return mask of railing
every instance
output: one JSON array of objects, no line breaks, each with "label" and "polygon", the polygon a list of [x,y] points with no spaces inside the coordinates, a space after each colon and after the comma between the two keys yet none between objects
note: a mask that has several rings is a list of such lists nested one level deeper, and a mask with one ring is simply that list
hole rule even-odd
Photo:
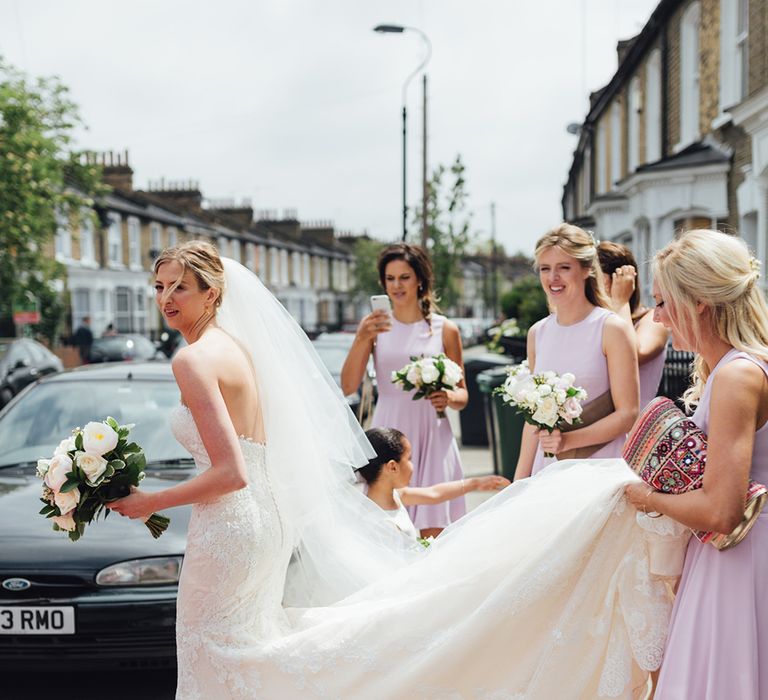
[{"label": "railing", "polygon": [[694,355],[689,352],[669,349],[667,355],[661,380],[657,393],[658,396],[665,396],[673,400],[682,408],[681,397],[690,384],[690,376],[692,363]]}]

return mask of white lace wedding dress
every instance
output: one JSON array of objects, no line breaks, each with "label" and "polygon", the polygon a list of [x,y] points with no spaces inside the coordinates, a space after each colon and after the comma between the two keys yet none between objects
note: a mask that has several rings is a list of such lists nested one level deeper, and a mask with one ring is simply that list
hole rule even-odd
[{"label": "white lace wedding dress", "polygon": [[[251,486],[217,501],[194,506],[179,592],[177,633],[179,672],[177,697],[184,700],[326,698],[346,700],[399,700],[408,698],[502,700],[532,699],[552,700],[637,697],[649,671],[660,665],[670,608],[666,585],[649,574],[648,549],[632,508],[622,500],[623,486],[636,478],[620,459],[559,462],[535,477],[512,485],[448,529],[418,560],[332,606],[301,609],[282,608],[283,587],[295,536],[275,505],[264,445],[241,440]],[[173,431],[203,470],[211,466],[190,413],[181,407],[172,414]]]}]

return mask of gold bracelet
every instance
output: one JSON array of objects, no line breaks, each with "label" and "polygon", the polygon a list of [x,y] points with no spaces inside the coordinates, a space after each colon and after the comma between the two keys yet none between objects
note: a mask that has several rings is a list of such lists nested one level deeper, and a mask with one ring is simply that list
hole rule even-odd
[{"label": "gold bracelet", "polygon": [[646,497],[643,504],[643,512],[647,517],[652,518],[656,518],[661,517],[662,513],[654,511],[648,512],[646,506],[648,505],[648,501],[650,497],[656,491],[652,488],[649,488],[647,492]]}]

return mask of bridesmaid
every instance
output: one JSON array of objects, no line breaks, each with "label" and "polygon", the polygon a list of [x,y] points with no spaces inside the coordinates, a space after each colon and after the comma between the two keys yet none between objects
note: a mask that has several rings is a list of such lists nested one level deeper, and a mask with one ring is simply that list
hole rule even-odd
[{"label": "bridesmaid", "polygon": [[543,452],[556,454],[577,448],[595,448],[588,456],[598,458],[620,457],[626,434],[637,417],[639,404],[639,388],[636,343],[631,325],[609,310],[609,301],[605,293],[594,238],[579,227],[564,223],[544,235],[536,244],[535,257],[541,283],[553,312],[530,328],[527,341],[528,364],[534,372],[554,371],[560,374],[571,371],[575,376],[575,384],[586,389],[590,402],[609,391],[614,408],[593,423],[569,432],[538,430],[528,424],[524,426],[515,480],[536,474],[555,458],[545,458]]},{"label": "bridesmaid", "polygon": [[[371,426],[395,428],[408,435],[411,444],[414,469],[412,484],[417,487],[427,487],[440,482],[461,480],[463,476],[458,449],[448,419],[437,419],[437,411],[449,407],[460,411],[467,405],[468,395],[463,380],[456,389],[435,393],[427,400],[413,401],[411,395],[389,381],[392,372],[401,368],[410,361],[411,356],[435,355],[443,352],[463,368],[462,348],[460,334],[456,325],[438,313],[433,288],[434,280],[430,259],[421,247],[400,242],[383,250],[378,259],[379,281],[392,302],[393,312],[391,319],[383,310],[374,312],[361,319],[356,337],[342,369],[341,384],[345,394],[353,393],[359,387],[369,356],[373,353],[378,385],[378,400]],[[423,537],[435,536],[466,512],[464,496],[440,504],[409,506],[408,513]]]},{"label": "bridesmaid", "polygon": [[643,306],[640,300],[641,294],[637,278],[638,268],[634,255],[626,246],[614,242],[602,241],[598,246],[598,255],[604,283],[612,310],[634,325],[639,366],[640,392],[640,411],[656,396],[664,368],[667,352],[668,333],[664,327],[653,320],[653,311]]},{"label": "bridesmaid", "polygon": [[[713,231],[696,230],[684,234],[657,254],[654,263],[655,319],[671,330],[674,348],[696,352],[692,385],[683,397],[687,406],[697,405],[691,419],[708,435],[708,457],[702,489],[679,495],[661,494],[643,483],[626,487],[629,500],[639,509],[665,514],[694,529],[730,533],[741,521],[749,478],[768,484],[768,306],[758,284],[759,266],[739,238]],[[768,700],[768,511],[763,511],[743,541],[725,552],[691,538],[676,599],[655,700],[691,698],[698,700]]]}]

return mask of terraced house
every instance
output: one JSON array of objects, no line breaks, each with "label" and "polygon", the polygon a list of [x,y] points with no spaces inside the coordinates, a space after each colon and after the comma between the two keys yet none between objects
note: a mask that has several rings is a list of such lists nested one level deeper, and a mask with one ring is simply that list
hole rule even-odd
[{"label": "terraced house", "polygon": [[67,281],[71,302],[71,328],[76,328],[85,316],[90,316],[94,335],[99,335],[112,322],[118,332],[137,332],[156,338],[162,330],[162,319],[154,303],[151,275],[154,260],[162,249],[196,238],[213,242],[222,254],[237,260],[256,273],[308,333],[335,328],[354,319],[355,312],[351,300],[353,257],[349,248],[338,240],[331,222],[300,223],[294,210],[255,213],[249,202],[205,200],[196,182],[155,182],[146,190],[135,190],[127,153],[94,155],[104,168],[104,179],[113,189],[94,204],[95,216],[87,210],[61,215],[55,238],[55,257],[67,266]]},{"label": "terraced house", "polygon": [[742,235],[765,267],[768,242],[768,2],[764,0],[662,0],[638,36],[618,44],[618,68],[608,85],[590,95],[590,109],[581,126],[562,201],[564,219],[594,230],[599,238],[621,242],[631,247],[642,266],[643,290],[649,292],[649,259],[680,230],[693,227],[712,227]]}]

